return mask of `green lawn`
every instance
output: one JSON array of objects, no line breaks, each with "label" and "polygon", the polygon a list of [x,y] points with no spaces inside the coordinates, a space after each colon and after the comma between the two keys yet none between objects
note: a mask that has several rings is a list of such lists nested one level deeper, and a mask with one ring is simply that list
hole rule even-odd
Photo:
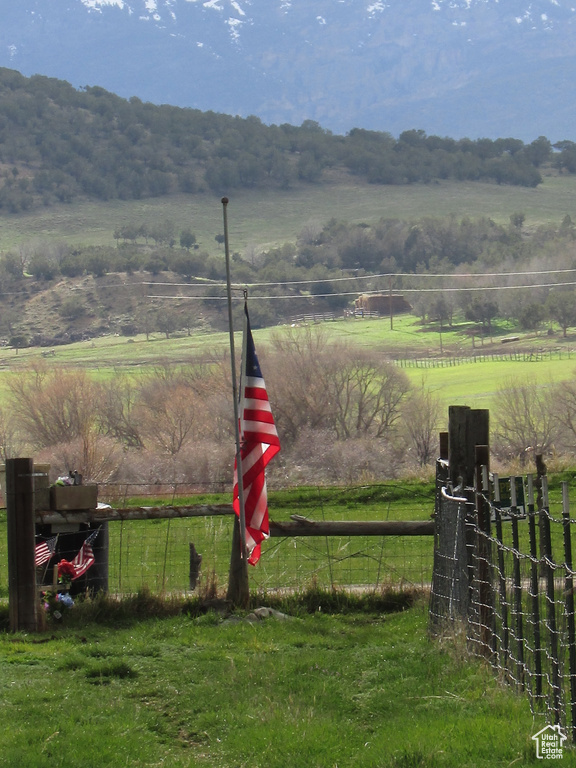
[{"label": "green lawn", "polygon": [[[127,766],[297,768],[348,766],[371,768],[484,768],[537,764],[531,736],[545,723],[532,717],[527,700],[498,685],[490,668],[468,657],[461,642],[431,640],[427,634],[427,609],[421,605],[396,614],[298,615],[286,621],[264,620],[254,624],[242,621],[222,622],[217,616],[152,618],[110,627],[82,624],[56,629],[43,637],[0,634],[0,765],[22,768],[118,768]],[[562,765],[574,765],[572,753],[566,752]]]},{"label": "green lawn", "polygon": [[442,402],[446,407],[450,405],[466,405],[477,408],[492,408],[497,391],[508,382],[519,384],[537,383],[541,387],[547,388],[553,384],[567,379],[574,378],[576,369],[576,355],[573,359],[555,359],[538,362],[506,361],[467,363],[450,368],[410,369],[406,371],[414,383],[418,384],[423,378],[428,386],[437,392]]}]

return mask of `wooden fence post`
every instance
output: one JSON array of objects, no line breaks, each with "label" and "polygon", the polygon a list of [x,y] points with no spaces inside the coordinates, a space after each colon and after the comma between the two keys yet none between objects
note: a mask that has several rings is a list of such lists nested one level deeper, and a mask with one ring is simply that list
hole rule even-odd
[{"label": "wooden fence post", "polygon": [[450,479],[454,485],[462,483],[463,487],[473,487],[475,478],[475,449],[477,445],[489,446],[489,409],[472,409],[467,406],[449,406],[449,463]]},{"label": "wooden fence post", "polygon": [[447,461],[449,458],[449,432],[439,432],[439,459]]},{"label": "wooden fence post", "polygon": [[6,460],[6,493],[8,548],[9,613],[11,631],[25,631],[34,632],[38,631],[38,599],[36,583],[35,554],[35,523],[33,475],[34,469],[33,459],[24,458]]}]

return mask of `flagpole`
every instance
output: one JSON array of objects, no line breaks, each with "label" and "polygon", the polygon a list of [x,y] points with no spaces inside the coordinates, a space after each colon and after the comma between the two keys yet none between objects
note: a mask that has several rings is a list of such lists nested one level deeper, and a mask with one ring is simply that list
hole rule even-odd
[{"label": "flagpole", "polygon": [[221,201],[223,206],[223,215],[224,237],[226,269],[227,295],[229,326],[229,336],[234,413],[236,452],[236,467],[238,487],[238,496],[240,511],[239,519],[240,531],[241,559],[246,561],[246,534],[245,511],[240,437],[239,420],[238,397],[235,357],[234,332],[233,327],[231,281],[227,213],[228,197],[223,197]]}]

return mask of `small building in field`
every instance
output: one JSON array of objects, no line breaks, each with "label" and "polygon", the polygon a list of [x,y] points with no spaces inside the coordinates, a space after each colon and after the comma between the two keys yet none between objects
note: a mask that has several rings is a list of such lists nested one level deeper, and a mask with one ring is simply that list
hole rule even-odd
[{"label": "small building in field", "polygon": [[363,311],[384,315],[405,313],[411,311],[412,307],[408,301],[400,294],[389,294],[383,293],[381,294],[361,294],[355,301],[355,309],[358,311]]}]

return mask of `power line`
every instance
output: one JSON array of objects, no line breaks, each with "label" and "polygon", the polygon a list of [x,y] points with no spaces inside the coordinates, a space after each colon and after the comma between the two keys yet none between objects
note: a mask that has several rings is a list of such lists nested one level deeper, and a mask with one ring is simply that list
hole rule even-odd
[{"label": "power line", "polygon": [[[576,286],[576,280],[575,282],[512,285],[508,286],[462,287],[458,288],[452,287],[439,289],[433,288],[403,288],[401,293],[412,293],[475,292],[509,290],[559,287],[564,286]],[[358,296],[358,292],[341,292],[313,294],[265,295],[250,294],[250,300],[295,299],[311,299],[344,296]],[[156,299],[214,301],[226,301],[226,297],[202,296],[189,296],[151,295],[147,298]],[[381,291],[366,292],[366,296],[384,295]],[[242,296],[232,297],[236,301],[244,300]]]},{"label": "power line", "polygon": [[[566,268],[568,269],[536,270],[518,272],[470,273],[385,273],[339,277],[327,277],[318,279],[288,280],[282,281],[233,283],[233,287],[238,289],[260,287],[266,287],[286,285],[308,285],[325,283],[346,282],[384,278],[388,279],[395,278],[423,279],[462,278],[482,278],[505,277],[524,275],[528,276],[555,274],[576,273],[576,268]],[[142,281],[133,285],[184,287],[196,287],[189,283],[163,282]],[[212,287],[226,287],[226,283],[204,278],[195,277],[191,279],[202,281]]]}]

